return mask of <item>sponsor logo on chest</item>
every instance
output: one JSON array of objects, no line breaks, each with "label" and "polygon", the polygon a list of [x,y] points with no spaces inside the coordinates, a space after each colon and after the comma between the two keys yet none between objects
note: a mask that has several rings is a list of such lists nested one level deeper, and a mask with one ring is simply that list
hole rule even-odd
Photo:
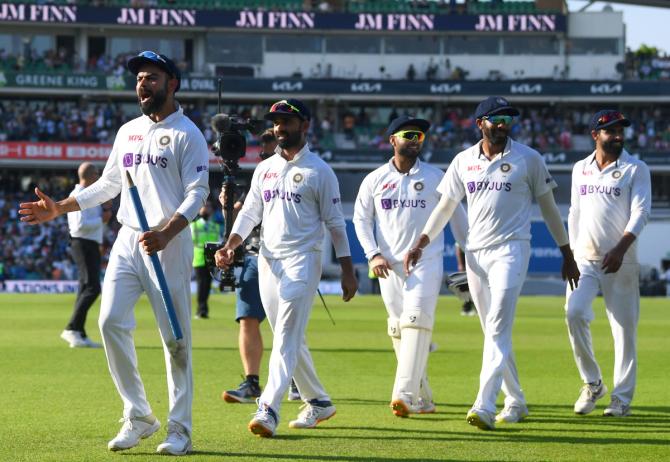
[{"label": "sponsor logo on chest", "polygon": [[166,168],[168,164],[168,158],[164,156],[158,155],[149,154],[131,153],[127,153],[123,155],[123,165],[125,168],[129,168],[133,166],[144,164],[155,167]]},{"label": "sponsor logo on chest", "polygon": [[467,189],[470,194],[483,191],[502,192],[510,192],[512,189],[512,183],[508,182],[494,181],[486,180],[481,181],[471,181],[467,182]]},{"label": "sponsor logo on chest", "polygon": [[401,208],[417,208],[426,209],[426,200],[422,199],[381,199],[381,206],[383,210],[389,210]]},{"label": "sponsor logo on chest", "polygon": [[269,189],[263,191],[263,200],[268,203],[274,200],[279,200],[283,201],[296,203],[296,204],[301,202],[302,198],[301,194],[280,189],[276,188],[271,190]]},{"label": "sponsor logo on chest", "polygon": [[621,188],[619,187],[603,185],[590,185],[580,185],[579,187],[580,195],[599,195],[612,196],[617,197],[621,195]]}]

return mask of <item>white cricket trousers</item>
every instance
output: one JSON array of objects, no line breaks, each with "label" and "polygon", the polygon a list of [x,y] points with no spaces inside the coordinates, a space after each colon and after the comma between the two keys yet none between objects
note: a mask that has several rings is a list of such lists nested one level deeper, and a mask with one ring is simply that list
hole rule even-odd
[{"label": "white cricket trousers", "polygon": [[495,246],[466,253],[467,274],[470,293],[477,310],[484,335],[484,343],[479,392],[472,408],[496,413],[496,400],[501,388],[505,396],[505,406],[518,405],[525,405],[525,399],[520,385],[512,347],[512,331],[517,301],[528,270],[530,251],[530,242],[525,240],[511,240]]},{"label": "white cricket trousers", "polygon": [[323,400],[330,400],[316,373],[311,355],[305,340],[305,332],[322,272],[320,252],[306,252],[299,255],[281,259],[269,259],[260,254],[258,260],[260,296],[269,324],[273,332],[273,341],[268,370],[268,380],[259,402],[272,408],[279,417],[282,398],[288,389],[292,376],[304,402],[314,399]]},{"label": "white cricket trousers", "polygon": [[636,354],[636,335],[640,309],[639,278],[639,264],[633,263],[623,264],[616,273],[605,274],[601,267],[603,261],[589,261],[579,259],[577,263],[581,274],[577,287],[573,292],[567,285],[566,307],[566,320],[570,339],[577,367],[584,383],[596,382],[602,378],[600,369],[595,357],[591,338],[590,323],[594,318],[592,303],[601,289],[603,296],[614,342],[614,386],[611,395],[620,399],[624,404],[630,404],[633,398],[636,382],[637,359]]},{"label": "white cricket trousers", "polygon": [[[379,278],[380,291],[389,317],[389,333],[391,337],[398,362],[398,369],[402,368],[400,362],[404,357],[400,355],[401,331],[397,326],[403,313],[407,313],[419,311],[431,320],[431,330],[434,323],[436,305],[442,281],[443,274],[442,255],[427,259],[420,259],[413,268],[409,276],[405,275],[402,262],[396,263],[386,278]],[[392,392],[392,399],[397,398],[400,393],[411,394],[414,398],[418,397],[417,390],[406,389],[407,381],[399,384],[397,379]],[[420,376],[426,383],[423,387],[427,387],[426,375],[427,365],[427,355],[425,364],[419,366],[423,372]],[[425,396],[425,398],[432,400],[432,396]]]},{"label": "white cricket trousers", "polygon": [[149,258],[137,242],[142,232],[125,226],[120,231],[112,249],[103,284],[99,324],[110,373],[124,404],[124,417],[142,417],[152,413],[138,369],[136,352],[132,332],[136,326],[134,307],[142,292],[146,293],[150,301],[158,326],[163,345],[167,374],[169,405],[168,421],[182,424],[191,434],[193,387],[191,356],[191,334],[190,315],[191,309],[190,280],[193,249],[189,227],[183,230],[169,242],[166,248],[158,254],[183,334],[184,354],[177,362],[169,353],[166,343],[174,339],[159,288],[157,279]]}]

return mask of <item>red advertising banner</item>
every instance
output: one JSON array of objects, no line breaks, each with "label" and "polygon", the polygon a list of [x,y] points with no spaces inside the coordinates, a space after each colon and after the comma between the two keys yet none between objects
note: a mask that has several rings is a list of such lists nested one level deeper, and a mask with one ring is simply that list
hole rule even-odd
[{"label": "red advertising banner", "polygon": [[[106,162],[112,148],[112,144],[76,143],[46,142],[0,142],[0,160],[31,161],[48,161],[81,162],[87,161],[96,162]],[[258,146],[248,146],[245,158],[240,159],[240,164],[255,164],[260,161]],[[210,154],[210,163],[218,164],[221,160]]]}]

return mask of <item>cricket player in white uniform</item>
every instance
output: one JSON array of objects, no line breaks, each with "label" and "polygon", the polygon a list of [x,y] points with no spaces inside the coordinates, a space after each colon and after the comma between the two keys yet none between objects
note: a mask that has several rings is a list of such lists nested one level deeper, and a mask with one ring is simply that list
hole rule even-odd
[{"label": "cricket player in white uniform", "polygon": [[[562,276],[576,285],[579,273],[568,242],[567,234],[554,199],[552,190],[556,185],[538,152],[509,138],[509,132],[513,118],[520,113],[503,97],[489,97],[477,106],[475,117],[483,137],[481,141],[457,155],[449,167],[438,189],[443,194],[440,202],[431,215],[418,241],[405,257],[405,270],[409,273],[421,257],[424,248],[434,241],[464,196],[467,198],[469,230],[466,247],[467,274],[470,293],[477,308],[484,334],[484,344],[478,396],[466,418],[467,422],[482,429],[495,429],[495,423],[517,423],[528,415],[528,409],[520,386],[512,349],[512,329],[517,300],[527,273],[530,251],[530,224],[532,199],[537,200],[548,228],[563,254]],[[501,388],[506,396],[503,410],[496,416],[496,400]]]},{"label": "cricket player in white uniform", "polygon": [[217,266],[224,268],[233,263],[234,249],[240,245],[256,225],[262,222],[260,252],[258,260],[261,299],[274,335],[268,371],[268,382],[258,401],[258,409],[248,428],[254,434],[265,437],[273,437],[278,422],[281,402],[293,377],[305,404],[297,419],[289,422],[290,428],[311,428],[335,414],[335,408],[316,374],[310,353],[305,342],[305,331],[321,275],[321,249],[323,238],[323,224],[328,229],[342,270],[343,300],[348,301],[354,296],[357,286],[346,233],[337,178],[331,168],[315,154],[310,151],[305,140],[310,121],[310,110],[299,100],[289,99],[274,103],[265,118],[272,121],[278,143],[277,154],[261,162],[254,171],[249,192],[226,243],[216,254]]},{"label": "cricket player in white uniform", "polygon": [[[395,154],[390,161],[367,175],[361,184],[355,205],[353,223],[372,272],[379,278],[381,294],[388,313],[388,334],[391,338],[398,363],[391,401],[391,407],[395,416],[406,417],[411,413],[433,413],[435,409],[426,371],[437,300],[442,282],[444,245],[442,232],[427,246],[425,255],[408,277],[403,270],[403,257],[418,238],[430,214],[439,202],[440,193],[436,190],[444,174],[441,170],[419,160],[422,144],[431,124],[427,120],[402,116],[392,120],[387,132]],[[459,205],[452,221],[452,229],[458,240],[465,241],[467,225],[464,209]]]},{"label": "cricket player in white uniform", "polygon": [[592,154],[575,164],[572,175],[571,205],[568,220],[570,240],[581,274],[577,289],[567,288],[566,315],[570,340],[579,373],[584,383],[580,396],[574,406],[575,414],[587,414],[593,411],[598,400],[608,393],[592,347],[590,324],[594,317],[592,303],[600,290],[603,295],[614,341],[614,385],[609,406],[604,410],[604,415],[622,417],[629,415],[636,383],[637,360],[636,355],[636,335],[640,309],[639,274],[636,247],[637,238],[648,221],[651,205],[651,183],[649,169],[645,163],[633,157],[623,149],[624,127],[630,126],[630,121],[617,111],[603,110],[593,116],[590,127],[596,147]]},{"label": "cricket player in white uniform", "polygon": [[[138,369],[132,331],[135,327],[134,306],[142,292],[146,293],[151,303],[163,343],[168,383],[169,406],[167,439],[157,447],[157,453],[183,455],[191,451],[193,381],[192,377],[190,313],[191,309],[190,279],[193,248],[188,224],[196,217],[208,194],[208,146],[199,129],[186,117],[173,97],[180,84],[180,72],[168,57],[146,50],[128,61],[128,69],[137,76],[136,92],[143,115],[122,126],[117,134],[113,148],[101,178],[89,187],[67,199],[55,202],[36,188],[40,201],[21,204],[22,221],[35,224],[50,220],[64,213],[96,206],[121,194],[118,220],[123,225],[113,246],[103,285],[99,323],[111,375],[124,404],[123,424],[117,436],[108,443],[108,448],[113,451],[131,448],[157,431],[161,427],[147,400]],[[183,335],[181,348],[172,354],[166,345],[175,343],[149,254],[158,252]],[[151,232],[141,231],[125,178],[126,172],[130,172],[141,198]]]}]

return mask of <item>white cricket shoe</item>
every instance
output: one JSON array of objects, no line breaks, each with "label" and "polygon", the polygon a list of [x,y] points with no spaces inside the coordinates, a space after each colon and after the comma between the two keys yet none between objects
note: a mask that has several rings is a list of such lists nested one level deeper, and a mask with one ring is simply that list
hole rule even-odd
[{"label": "white cricket shoe", "polygon": [[416,406],[415,412],[419,414],[430,414],[436,412],[436,406],[432,400],[426,399],[420,397]]},{"label": "white cricket shoe", "polygon": [[93,342],[90,338],[86,337],[83,337],[83,340],[86,345],[87,348],[102,348],[102,344],[101,343]]},{"label": "white cricket shoe", "polygon": [[61,334],[60,333],[60,338],[69,343],[70,348],[84,348],[88,347],[88,345],[83,337],[79,331],[71,330],[63,330]]},{"label": "white cricket shoe", "polygon": [[529,415],[528,409],[526,405],[522,404],[514,404],[509,406],[505,406],[501,412],[496,416],[495,421],[502,424],[507,423],[517,423],[521,421]]},{"label": "white cricket shoe", "polygon": [[[115,438],[108,442],[108,449],[112,451],[118,451],[128,449],[137,446],[141,440],[149,437],[159,430],[161,425],[157,418],[149,416],[141,420],[138,418],[123,418],[118,421],[123,423],[119,432]],[[145,419],[151,419],[151,417],[154,419],[152,423],[146,422]]]},{"label": "white cricket shoe", "polygon": [[483,430],[495,430],[494,414],[480,409],[473,408],[466,414],[466,420],[470,425],[475,426]]},{"label": "white cricket shoe", "polygon": [[604,416],[613,417],[625,417],[631,415],[630,405],[623,403],[620,399],[616,397],[612,397],[610,404],[606,408],[603,413]]},{"label": "white cricket shoe", "polygon": [[336,407],[329,401],[310,400],[301,406],[301,411],[298,415],[296,420],[293,420],[288,423],[289,428],[314,428],[321,422],[329,419],[336,414]]},{"label": "white cricket shoe", "polygon": [[249,431],[254,434],[261,437],[270,437],[274,436],[278,421],[278,418],[275,412],[268,406],[262,403],[257,399],[258,408],[251,421],[249,422],[248,427]]},{"label": "white cricket shoe", "polygon": [[192,446],[191,439],[185,427],[176,422],[168,422],[167,436],[163,443],[158,445],[156,452],[161,454],[180,455],[185,455],[192,451]]},{"label": "white cricket shoe", "polygon": [[586,384],[582,387],[580,395],[574,406],[574,411],[576,414],[585,415],[590,413],[595,409],[596,401],[605,396],[608,390],[605,384],[601,381],[597,384]]}]

